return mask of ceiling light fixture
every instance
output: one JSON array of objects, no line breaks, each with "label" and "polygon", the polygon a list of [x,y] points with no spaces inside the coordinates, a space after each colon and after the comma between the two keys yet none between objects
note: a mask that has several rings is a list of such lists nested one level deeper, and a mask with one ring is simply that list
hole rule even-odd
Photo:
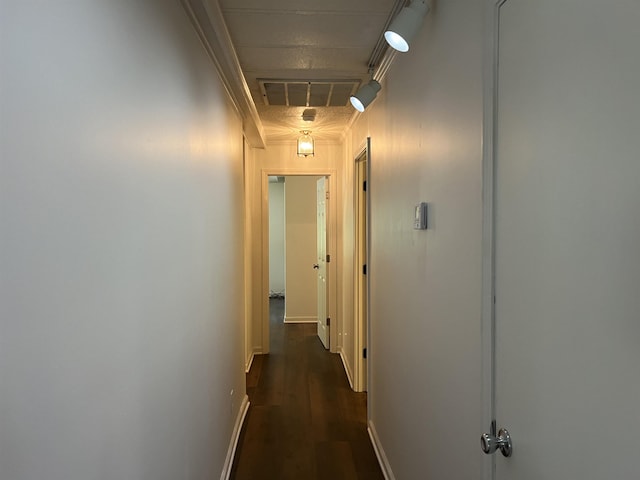
[{"label": "ceiling light fixture", "polygon": [[364,112],[367,106],[376,98],[377,94],[381,89],[380,83],[372,79],[371,81],[364,85],[353,95],[350,98],[351,103],[354,107],[354,108],[360,112]]},{"label": "ceiling light fixture", "polygon": [[430,9],[425,0],[412,0],[408,6],[402,9],[391,23],[384,35],[387,42],[392,48],[401,52],[407,52],[409,49],[409,43],[420,29],[424,18],[428,13]]},{"label": "ceiling light fixture", "polygon": [[314,141],[310,134],[310,131],[305,130],[300,132],[303,134],[298,138],[297,143],[297,155],[301,157],[314,156]]}]

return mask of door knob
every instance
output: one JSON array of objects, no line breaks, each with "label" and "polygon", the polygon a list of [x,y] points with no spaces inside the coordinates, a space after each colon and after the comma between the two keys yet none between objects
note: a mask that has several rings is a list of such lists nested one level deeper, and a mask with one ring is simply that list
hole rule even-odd
[{"label": "door knob", "polygon": [[498,438],[494,435],[485,433],[481,437],[481,445],[482,449],[485,454],[494,454],[499,448],[503,456],[510,457],[513,450],[511,438],[508,431],[502,427],[498,433]]},{"label": "door knob", "polygon": [[313,269],[319,269],[319,264],[314,264],[313,267]]}]

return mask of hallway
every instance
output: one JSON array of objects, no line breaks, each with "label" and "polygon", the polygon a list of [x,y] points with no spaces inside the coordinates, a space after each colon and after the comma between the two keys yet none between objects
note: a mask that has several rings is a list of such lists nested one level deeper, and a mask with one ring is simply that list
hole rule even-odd
[{"label": "hallway", "polygon": [[284,299],[270,299],[271,353],[266,356],[256,356],[247,378],[247,391],[251,404],[240,438],[231,478],[238,480],[333,479],[383,479],[382,475],[366,429],[366,394],[355,393],[351,390],[338,355],[327,353],[316,334],[316,324],[284,324],[282,320],[284,312]]},{"label": "hallway", "polygon": [[[640,479],[640,376],[640,215],[639,162],[640,1],[550,0],[435,0],[406,53],[388,49],[385,30],[414,0],[181,0],[0,2],[0,480],[99,480],[336,479],[443,480]],[[330,176],[329,213],[330,354],[322,347],[312,324],[286,324],[273,318],[269,335],[269,176]],[[347,97],[366,85],[372,99],[363,112],[355,111]],[[314,156],[298,155],[298,141],[306,130],[314,140]],[[509,430],[514,454],[496,450],[501,429]],[[349,389],[360,379],[366,351],[367,397]],[[416,222],[416,206],[426,204],[427,222]],[[366,274],[368,304],[358,284]],[[354,318],[367,313],[366,332]],[[367,235],[356,235],[365,216]],[[366,213],[357,207],[366,196]],[[358,160],[366,153],[367,169]]]}]

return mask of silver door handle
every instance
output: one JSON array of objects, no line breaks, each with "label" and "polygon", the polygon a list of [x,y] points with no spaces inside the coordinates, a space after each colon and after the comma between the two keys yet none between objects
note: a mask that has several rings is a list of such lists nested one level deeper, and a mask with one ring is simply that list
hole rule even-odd
[{"label": "silver door handle", "polygon": [[319,269],[319,264],[314,264],[313,267],[313,269]]},{"label": "silver door handle", "polygon": [[491,434],[483,434],[481,437],[481,445],[482,449],[485,454],[494,454],[499,448],[503,456],[510,457],[513,450],[511,438],[509,433],[505,428],[501,428],[498,433],[498,438]]}]

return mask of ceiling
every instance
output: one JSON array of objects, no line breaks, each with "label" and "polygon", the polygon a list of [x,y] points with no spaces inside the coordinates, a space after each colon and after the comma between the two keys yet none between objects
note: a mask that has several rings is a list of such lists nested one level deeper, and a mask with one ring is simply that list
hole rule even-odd
[{"label": "ceiling", "polygon": [[[382,34],[389,20],[405,4],[403,0],[219,0],[219,5],[249,91],[255,105],[268,142],[291,140],[297,137],[301,130],[310,130],[316,139],[334,140],[340,138],[353,118],[355,111],[348,101],[350,91],[371,78],[370,65],[375,68],[386,50]],[[315,114],[314,121],[308,120]]]}]

